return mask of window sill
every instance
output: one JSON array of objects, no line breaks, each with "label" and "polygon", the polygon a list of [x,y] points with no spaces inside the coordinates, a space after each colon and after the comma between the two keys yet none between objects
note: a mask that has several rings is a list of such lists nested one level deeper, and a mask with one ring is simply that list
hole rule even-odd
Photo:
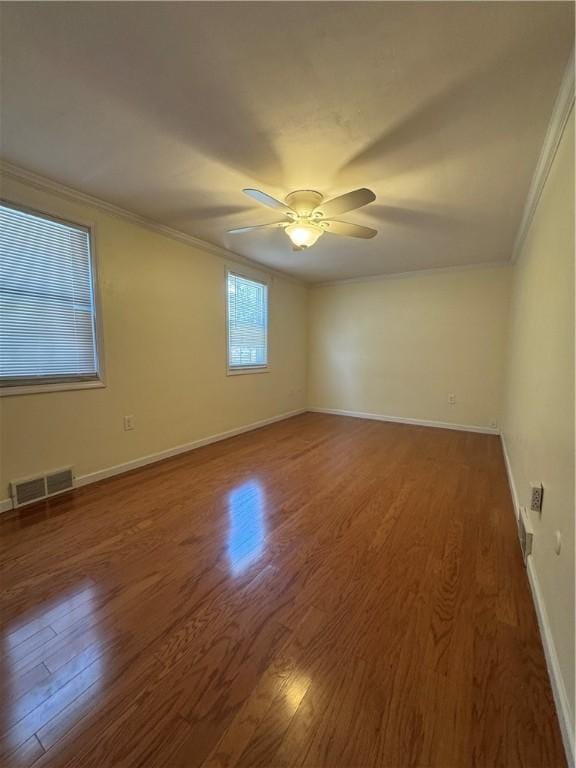
[{"label": "window sill", "polygon": [[0,388],[0,397],[48,393],[53,392],[77,390],[100,388],[104,388],[106,386],[104,382],[100,380],[93,381],[81,381],[75,382],[73,381],[49,384],[36,384],[19,386],[15,386]]},{"label": "window sill", "polygon": [[260,366],[256,367],[234,368],[229,368],[226,375],[231,376],[249,374],[266,373],[270,370],[268,366]]}]

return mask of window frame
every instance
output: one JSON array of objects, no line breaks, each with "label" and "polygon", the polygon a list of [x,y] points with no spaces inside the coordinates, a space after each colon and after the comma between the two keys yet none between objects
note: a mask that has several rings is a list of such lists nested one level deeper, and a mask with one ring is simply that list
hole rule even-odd
[{"label": "window frame", "polygon": [[[270,282],[260,275],[254,275],[248,270],[244,270],[237,267],[227,267],[225,270],[224,289],[225,297],[225,326],[226,346],[225,350],[226,360],[226,375],[230,376],[265,373],[270,372]],[[265,365],[230,366],[229,353],[230,344],[228,282],[230,275],[261,284],[266,287],[266,316],[267,320],[266,331],[266,357],[267,361]]]},{"label": "window frame", "polygon": [[8,199],[0,196],[0,204],[5,207],[72,227],[86,230],[89,236],[90,262],[94,312],[93,316],[96,362],[96,372],[94,377],[88,378],[84,375],[47,376],[39,377],[35,380],[29,377],[20,384],[4,385],[0,379],[0,397],[45,393],[63,391],[91,389],[106,387],[102,315],[100,297],[100,280],[99,267],[96,251],[96,227],[94,221],[77,218],[73,220],[45,208],[37,208]]}]

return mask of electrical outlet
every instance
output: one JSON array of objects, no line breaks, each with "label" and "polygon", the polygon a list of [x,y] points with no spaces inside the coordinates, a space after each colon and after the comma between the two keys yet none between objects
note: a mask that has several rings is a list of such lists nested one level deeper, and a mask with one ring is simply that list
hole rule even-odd
[{"label": "electrical outlet", "polygon": [[530,483],[531,491],[531,498],[530,507],[531,511],[541,513],[542,509],[543,499],[543,488],[542,484],[538,483]]},{"label": "electrical outlet", "polygon": [[123,422],[125,431],[130,431],[135,429],[135,419],[134,415],[126,415],[128,416],[124,416]]},{"label": "electrical outlet", "polygon": [[456,404],[456,395],[452,393],[450,394],[448,394],[448,404],[452,405]]}]

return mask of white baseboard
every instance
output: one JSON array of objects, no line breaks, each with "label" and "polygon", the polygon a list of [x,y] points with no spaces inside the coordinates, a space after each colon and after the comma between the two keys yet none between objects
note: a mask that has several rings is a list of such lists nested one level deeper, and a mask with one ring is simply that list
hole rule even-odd
[{"label": "white baseboard", "polygon": [[501,441],[505,463],[509,487],[511,492],[514,510],[517,521],[519,516],[519,501],[511,466],[504,436],[501,432]]},{"label": "white baseboard", "polygon": [[[210,436],[155,453],[84,475],[76,476],[75,481],[75,487],[80,487],[160,461],[204,446],[236,436],[246,432],[255,430],[279,421],[285,420],[300,414],[305,413],[307,409],[303,408],[288,412],[240,427]],[[0,512],[10,511],[13,507],[11,499],[0,500]]]},{"label": "white baseboard", "polygon": [[310,407],[308,411],[313,412],[352,417],[357,418],[399,423],[419,426],[430,427],[461,431],[498,435],[499,429],[474,425],[468,425],[445,422],[390,416],[382,414],[334,409]]},{"label": "white baseboard", "polygon": [[538,577],[530,556],[527,567],[528,577],[531,589],[539,626],[555,703],[567,760],[569,768],[575,768],[575,761],[574,742],[575,738],[573,721],[570,711],[570,706],[563,680],[553,638],[551,632],[545,604],[540,588]]},{"label": "white baseboard", "polygon": [[[527,567],[528,579],[536,612],[550,680],[565,751],[569,768],[576,768],[575,761],[575,740],[574,723],[551,630],[545,603],[541,590],[537,574],[531,557],[529,557]],[[519,499],[504,436],[502,433],[501,440],[508,478],[516,519],[519,513]]]}]

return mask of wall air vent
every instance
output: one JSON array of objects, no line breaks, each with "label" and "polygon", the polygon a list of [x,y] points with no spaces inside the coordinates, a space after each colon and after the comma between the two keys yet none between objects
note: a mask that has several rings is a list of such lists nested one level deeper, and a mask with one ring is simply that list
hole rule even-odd
[{"label": "wall air vent", "polygon": [[41,499],[46,496],[46,488],[45,477],[40,477],[11,483],[11,491],[14,507],[18,507]]},{"label": "wall air vent", "polygon": [[71,468],[67,468],[46,475],[46,485],[47,495],[52,495],[72,489],[74,485],[74,476]]},{"label": "wall air vent", "polygon": [[64,468],[47,474],[15,481],[10,483],[13,507],[16,508],[71,490],[74,486],[74,477],[72,468]]},{"label": "wall air vent", "polygon": [[532,553],[533,537],[533,529],[525,507],[520,507],[518,518],[518,530],[520,543],[524,563],[526,566],[528,556]]}]

